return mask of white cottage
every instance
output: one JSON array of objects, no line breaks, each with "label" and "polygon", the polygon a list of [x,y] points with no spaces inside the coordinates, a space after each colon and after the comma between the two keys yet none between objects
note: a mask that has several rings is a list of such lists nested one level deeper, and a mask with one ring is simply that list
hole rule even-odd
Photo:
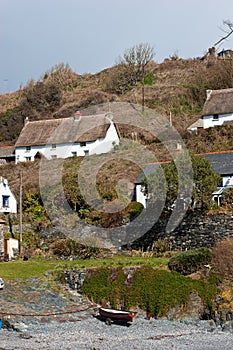
[{"label": "white cottage", "polygon": [[159,163],[152,163],[145,167],[145,168],[135,182],[134,195],[134,196],[133,200],[140,203],[146,208],[148,207],[148,203],[150,198],[151,193],[148,193],[148,189],[146,187],[146,183],[147,177],[156,171],[159,167],[160,166]]},{"label": "white cottage", "polygon": [[11,191],[9,187],[7,179],[2,179],[4,178],[0,177],[0,213],[8,214],[13,213],[17,213],[17,202],[15,197]]},{"label": "white cottage", "polygon": [[73,117],[67,118],[35,121],[31,122],[27,121],[26,122],[15,145],[15,155],[16,163],[27,161],[34,161],[37,155],[44,155],[47,159],[64,158],[75,156],[81,156],[106,153],[112,150],[114,146],[119,144],[119,136],[111,113],[85,116],[81,116],[78,111]]},{"label": "white cottage", "polygon": [[217,203],[219,206],[221,203],[221,201],[224,196],[225,192],[231,188],[233,188],[233,151],[223,151],[221,152],[212,152],[204,154],[200,154],[199,156],[201,156],[209,160],[212,166],[216,173],[217,173],[221,176],[221,180],[217,185],[217,189],[212,195],[212,197]]},{"label": "white cottage", "polygon": [[228,89],[214,90],[207,90],[207,95],[205,103],[203,107],[202,114],[201,118],[193,124],[188,127],[188,131],[197,131],[200,127],[205,129],[210,127],[219,126],[226,124],[233,123],[233,87]]}]

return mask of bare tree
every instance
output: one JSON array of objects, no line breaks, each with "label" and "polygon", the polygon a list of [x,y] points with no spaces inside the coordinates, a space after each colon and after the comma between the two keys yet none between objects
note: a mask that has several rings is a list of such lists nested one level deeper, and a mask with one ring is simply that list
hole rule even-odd
[{"label": "bare tree", "polygon": [[56,65],[49,70],[44,74],[43,81],[47,84],[53,85],[63,90],[67,90],[72,89],[72,88],[77,86],[78,82],[78,75],[74,72],[73,72],[68,64],[61,63]]},{"label": "bare tree", "polygon": [[224,19],[223,24],[227,29],[225,29],[221,28],[221,30],[227,35],[225,35],[214,44],[214,46],[216,46],[222,42],[223,41],[227,39],[233,32],[233,22],[232,22],[229,20],[225,20]]},{"label": "bare tree", "polygon": [[123,64],[127,64],[130,70],[132,76],[132,80],[135,80],[134,83],[138,82],[136,81],[141,81],[142,85],[142,111],[144,111],[145,95],[144,89],[145,81],[145,68],[147,64],[151,61],[154,55],[154,50],[152,46],[147,43],[141,43],[137,45],[136,45],[131,48],[126,50],[123,57],[122,62]]}]

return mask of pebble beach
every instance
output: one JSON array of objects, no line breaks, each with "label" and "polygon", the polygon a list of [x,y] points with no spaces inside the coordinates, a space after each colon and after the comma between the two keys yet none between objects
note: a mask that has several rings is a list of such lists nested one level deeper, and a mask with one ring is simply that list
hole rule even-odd
[{"label": "pebble beach", "polygon": [[152,319],[148,320],[142,317],[136,317],[129,326],[111,323],[110,327],[96,317],[89,316],[76,321],[60,323],[56,321],[52,321],[47,324],[27,325],[21,326],[22,331],[11,331],[4,329],[0,329],[0,349],[9,350],[18,350],[23,349],[32,350],[36,349],[40,350],[45,349],[55,350],[59,349],[68,350],[84,349],[95,350],[100,350],[139,349],[144,350],[148,349],[161,350],[177,349],[178,350],[186,349],[193,350],[221,350],[219,349],[230,350],[233,348],[233,340],[232,333],[214,327],[207,321],[200,321],[195,324],[173,321]]},{"label": "pebble beach", "polygon": [[76,291],[72,291],[66,286],[56,291],[48,287],[46,282],[34,278],[26,281],[9,281],[0,295],[1,302],[0,313],[3,324],[0,330],[0,350],[19,350],[23,349],[30,350],[42,350],[46,349],[57,350],[80,350],[84,349],[95,350],[117,350],[122,349],[127,350],[137,349],[144,350],[149,349],[160,350],[181,349],[196,350],[233,350],[233,344],[232,321],[224,326],[216,325],[213,321],[188,319],[181,321],[173,321],[165,319],[146,318],[146,313],[141,310],[134,310],[139,312],[132,323],[126,324],[113,323],[109,326],[99,317],[98,305],[94,304]]}]

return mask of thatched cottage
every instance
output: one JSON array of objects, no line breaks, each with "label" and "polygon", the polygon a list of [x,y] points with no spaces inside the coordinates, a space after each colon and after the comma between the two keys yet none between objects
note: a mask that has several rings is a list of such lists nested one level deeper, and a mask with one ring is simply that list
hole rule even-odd
[{"label": "thatched cottage", "polygon": [[145,181],[148,176],[154,173],[159,166],[160,166],[159,163],[151,163],[153,164],[148,164],[143,171],[136,180],[134,184],[135,185],[134,190],[134,195],[133,200],[140,203],[145,207],[143,208],[147,208],[150,195],[146,190],[144,181]]},{"label": "thatched cottage", "polygon": [[15,145],[15,155],[16,163],[27,161],[34,161],[37,156],[43,155],[48,159],[61,158],[65,158],[73,156],[81,156],[106,153],[112,150],[115,145],[119,144],[119,136],[115,125],[111,113],[83,116],[82,117],[78,111],[73,117],[60,119],[56,119],[33,121],[31,122],[27,120],[23,128]]},{"label": "thatched cottage", "polygon": [[207,95],[206,100],[203,107],[202,114],[201,118],[196,121],[195,123],[188,127],[188,131],[198,131],[199,128],[206,128],[223,125],[229,123],[233,123],[233,87],[228,89],[214,90],[207,90]]}]

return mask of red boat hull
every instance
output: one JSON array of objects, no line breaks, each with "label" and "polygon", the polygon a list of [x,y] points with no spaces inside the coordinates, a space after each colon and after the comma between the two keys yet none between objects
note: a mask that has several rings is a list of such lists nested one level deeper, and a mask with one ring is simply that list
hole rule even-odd
[{"label": "red boat hull", "polygon": [[133,322],[134,317],[137,315],[137,312],[130,312],[118,310],[109,309],[99,308],[99,315],[107,319],[122,321],[127,322]]}]

